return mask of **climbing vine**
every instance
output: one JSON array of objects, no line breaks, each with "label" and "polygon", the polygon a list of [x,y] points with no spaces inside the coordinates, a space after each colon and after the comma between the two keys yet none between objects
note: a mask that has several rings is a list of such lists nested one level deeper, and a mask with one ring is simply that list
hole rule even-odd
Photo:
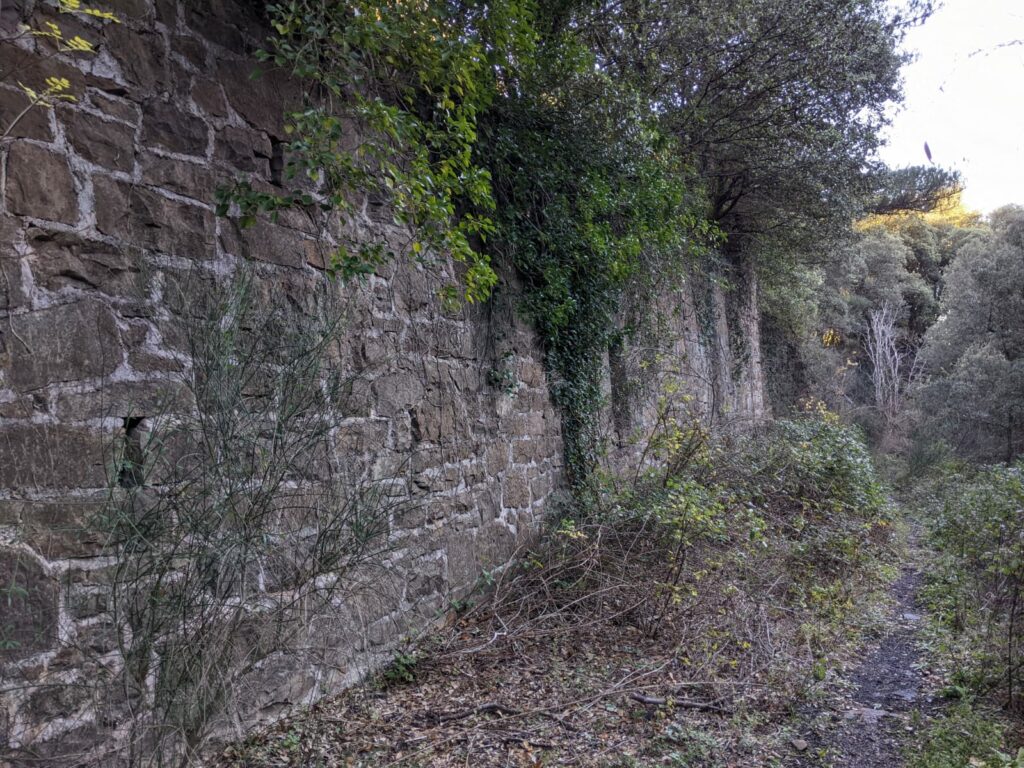
[{"label": "climbing vine", "polygon": [[[498,278],[482,245],[494,231],[494,201],[489,173],[473,157],[479,116],[495,99],[503,75],[530,52],[532,41],[530,0],[454,3],[437,0],[414,2],[359,0],[342,3],[294,0],[266,6],[275,34],[259,57],[267,64],[288,71],[305,87],[301,107],[288,113],[285,178],[295,188],[285,193],[268,193],[243,180],[221,193],[221,216],[237,204],[243,225],[252,223],[257,215],[316,204],[340,215],[347,224],[356,224],[367,200],[382,201],[392,209],[395,223],[412,229],[416,236],[407,249],[416,260],[427,260],[431,253],[444,253],[465,265],[461,288],[448,286],[446,299],[476,302],[488,297]],[[363,237],[355,249],[338,246],[329,269],[345,278],[366,274],[394,253],[384,238]]]},{"label": "climbing vine", "polygon": [[662,130],[634,88],[597,68],[595,55],[577,38],[548,29],[517,94],[502,101],[489,115],[481,144],[481,154],[487,156],[498,200],[496,249],[521,273],[525,283],[525,308],[544,340],[555,400],[562,413],[567,467],[577,490],[586,484],[601,452],[602,371],[605,351],[620,329],[618,322],[624,290],[678,268],[711,232],[696,210],[696,185],[673,140]]}]

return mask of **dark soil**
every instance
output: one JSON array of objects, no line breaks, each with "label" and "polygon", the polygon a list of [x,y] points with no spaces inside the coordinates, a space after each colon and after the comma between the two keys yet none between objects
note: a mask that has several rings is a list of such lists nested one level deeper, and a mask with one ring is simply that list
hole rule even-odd
[{"label": "dark soil", "polygon": [[831,766],[838,768],[896,768],[903,764],[902,753],[905,741],[914,728],[913,712],[926,713],[934,708],[933,698],[927,691],[927,672],[921,669],[922,654],[917,644],[919,625],[924,620],[916,599],[922,574],[908,565],[892,589],[896,603],[890,617],[888,630],[879,644],[848,677],[849,693],[827,709],[810,712],[805,720],[804,733],[794,743],[801,753],[791,764],[792,768]]}]

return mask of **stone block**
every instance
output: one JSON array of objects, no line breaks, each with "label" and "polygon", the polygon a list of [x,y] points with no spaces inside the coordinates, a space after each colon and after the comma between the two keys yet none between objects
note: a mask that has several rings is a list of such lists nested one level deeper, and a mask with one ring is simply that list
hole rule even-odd
[{"label": "stone block", "polygon": [[102,488],[107,486],[106,457],[109,441],[97,432],[88,428],[22,422],[4,425],[0,429],[0,486],[10,490],[29,489],[67,489]]},{"label": "stone block", "polygon": [[335,448],[338,454],[344,460],[346,456],[350,460],[361,456],[378,454],[384,452],[390,430],[390,422],[385,419],[377,418],[373,419],[348,419],[338,428]]},{"label": "stone block", "polygon": [[460,420],[456,412],[456,404],[445,399],[440,405],[433,405],[425,403],[416,407],[413,412],[413,439],[431,442],[438,442],[454,436],[460,433]]},{"label": "stone block", "polygon": [[155,146],[178,153],[205,157],[209,140],[207,124],[201,118],[164,101],[153,99],[143,105],[143,142],[148,146]]},{"label": "stone block", "polygon": [[515,550],[516,546],[515,537],[506,526],[499,522],[493,522],[481,528],[476,537],[476,555],[479,569],[489,569],[506,562]]},{"label": "stone block", "polygon": [[[27,96],[19,90],[3,88],[0,92],[0,126],[7,131],[8,136],[15,139],[22,138],[28,138],[46,142],[52,141],[53,135],[50,119],[50,110],[39,108],[34,108],[22,114],[27,104]],[[11,125],[16,118],[18,123]]]},{"label": "stone block", "polygon": [[4,607],[3,618],[0,628],[5,642],[0,647],[0,664],[26,658],[55,647],[57,643],[59,590],[57,582],[46,574],[41,565],[28,553],[20,549],[6,548],[0,550],[0,598]]},{"label": "stone block", "polygon": [[398,414],[420,403],[425,395],[423,385],[418,377],[412,374],[406,374],[399,373],[384,376],[373,382],[373,393],[375,397],[375,409],[380,413],[386,415]]},{"label": "stone block", "polygon": [[172,38],[171,48],[173,53],[181,57],[194,69],[200,71],[205,71],[209,68],[207,60],[208,54],[207,47],[202,39],[193,35],[177,35]]},{"label": "stone block", "polygon": [[22,259],[15,246],[17,242],[21,240],[21,230],[19,226],[19,222],[12,218],[2,217],[0,221],[0,277],[0,309],[18,308],[27,305],[29,299],[22,273]]},{"label": "stone block", "polygon": [[453,588],[463,587],[472,584],[479,575],[480,567],[477,559],[476,532],[472,530],[462,531],[449,530],[444,539],[444,549],[447,556],[447,576],[448,584]]},{"label": "stone block", "polygon": [[66,157],[37,146],[21,142],[14,142],[10,149],[7,164],[6,188],[5,192],[8,209],[12,213],[70,224],[78,222],[79,212],[77,194],[69,165]]},{"label": "stone block", "polygon": [[154,32],[142,31],[123,24],[109,26],[105,31],[109,51],[118,64],[125,79],[131,88],[131,94],[137,98],[147,98],[167,90],[170,83],[169,62],[164,37]]},{"label": "stone block", "polygon": [[89,94],[89,103],[96,109],[111,117],[136,125],[138,124],[140,116],[140,109],[136,103],[100,90],[90,89]]},{"label": "stone block", "polygon": [[0,518],[11,516],[17,519],[19,539],[45,558],[52,560],[95,556],[102,551],[106,542],[106,536],[101,532],[96,524],[106,501],[106,494],[42,500],[8,499],[0,500]]},{"label": "stone block", "polygon": [[26,241],[32,252],[27,259],[35,284],[56,293],[66,288],[97,290],[119,299],[141,299],[146,297],[148,292],[147,282],[139,271],[139,260],[105,242],[85,239],[76,233],[62,232],[32,227],[26,233]]},{"label": "stone block", "polygon": [[247,122],[275,138],[284,139],[284,113],[298,107],[301,89],[280,72],[266,72],[255,78],[251,77],[256,67],[250,59],[221,61],[218,67],[217,79],[223,86],[229,105]]},{"label": "stone block", "polygon": [[257,174],[265,179],[269,179],[270,171],[269,161],[272,153],[271,142],[264,133],[227,125],[215,135],[214,156],[217,161],[238,171]]},{"label": "stone block", "polygon": [[191,96],[194,103],[204,112],[210,116],[221,118],[228,117],[227,102],[220,84],[214,80],[197,77],[192,87]]},{"label": "stone block", "polygon": [[28,391],[55,383],[100,377],[112,373],[122,360],[118,329],[109,307],[95,300],[84,300],[26,314],[14,316],[11,320],[14,329],[25,343],[12,339],[7,342],[11,363],[6,373],[9,386],[20,391]]},{"label": "stone block", "polygon": [[530,487],[525,474],[521,471],[511,471],[506,473],[501,483],[502,493],[502,507],[517,509],[530,507]]},{"label": "stone block", "polygon": [[218,186],[228,179],[219,175],[204,162],[196,163],[164,157],[146,152],[140,159],[142,170],[142,179],[145,184],[166,189],[180,195],[198,200],[209,205],[214,205],[214,193]]},{"label": "stone block", "polygon": [[241,230],[234,221],[222,221],[221,232],[222,243],[225,251],[244,258],[299,269],[305,265],[311,251],[315,249],[316,243],[297,231],[275,224],[263,219],[257,219],[253,225]]},{"label": "stone block", "polygon": [[192,403],[192,394],[181,381],[175,379],[133,382],[119,382],[84,388],[80,391],[64,391],[57,398],[56,413],[59,418],[78,420],[102,418],[143,418],[190,411]]},{"label": "stone block", "polygon": [[123,123],[103,119],[92,114],[79,110],[61,110],[61,117],[66,135],[75,153],[87,161],[111,170],[130,172],[134,166],[135,151],[134,147],[135,129]]},{"label": "stone block", "polygon": [[532,498],[535,502],[539,500],[545,500],[554,490],[554,480],[551,473],[545,473],[536,477],[530,481],[530,486]]},{"label": "stone block", "polygon": [[166,197],[146,188],[98,175],[94,177],[97,227],[103,233],[119,238],[129,244],[174,254],[193,259],[210,259],[216,255],[214,240],[214,215],[210,210]]},{"label": "stone block", "polygon": [[123,21],[149,19],[153,16],[153,9],[150,0],[104,0],[104,10],[108,10],[116,14]]},{"label": "stone block", "polygon": [[36,409],[37,402],[34,398],[26,396],[0,402],[0,418],[17,419],[29,419],[33,414]]},{"label": "stone block", "polygon": [[246,39],[241,29],[231,22],[240,18],[237,14],[233,16],[226,14],[220,3],[213,0],[209,2],[184,3],[185,19],[188,27],[195,33],[203,36],[206,40],[232,52],[240,54],[246,51]]}]

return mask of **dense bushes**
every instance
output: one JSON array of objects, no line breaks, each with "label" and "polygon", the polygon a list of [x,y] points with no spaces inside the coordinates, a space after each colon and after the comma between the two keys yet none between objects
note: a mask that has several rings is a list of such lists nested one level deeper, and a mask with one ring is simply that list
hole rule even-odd
[{"label": "dense bushes", "polygon": [[824,673],[838,645],[847,640],[855,617],[871,603],[863,598],[882,582],[881,554],[888,540],[888,505],[861,436],[829,413],[813,413],[797,420],[780,422],[757,434],[726,440],[713,438],[696,424],[663,425],[664,435],[651,437],[659,446],[649,467],[619,484],[607,478],[606,492],[595,501],[568,510],[555,531],[497,591],[498,614],[530,615],[537,621],[630,623],[652,639],[664,633],[681,643],[692,634],[695,648],[712,636],[721,638],[724,649],[705,661],[716,673],[724,673],[719,655],[732,659],[728,674],[749,674],[768,665],[778,673],[774,695],[784,696],[796,686]]},{"label": "dense bushes", "polygon": [[941,650],[953,666],[954,682],[980,694],[992,694],[1013,710],[1020,710],[1022,702],[1024,621],[1021,589],[1024,582],[1024,463],[979,469],[944,467],[942,476],[920,500],[927,513],[932,539],[942,556],[925,594],[942,629]]}]

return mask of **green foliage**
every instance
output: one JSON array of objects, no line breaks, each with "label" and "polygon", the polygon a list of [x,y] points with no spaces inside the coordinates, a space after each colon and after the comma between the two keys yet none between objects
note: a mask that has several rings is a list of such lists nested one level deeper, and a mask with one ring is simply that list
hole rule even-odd
[{"label": "green foliage", "polygon": [[380,677],[387,684],[413,683],[416,678],[416,667],[421,658],[415,653],[400,650],[394,657],[388,665],[381,671]]},{"label": "green foliage", "polygon": [[1024,504],[1024,465],[998,466],[978,470],[948,466],[942,468],[940,480],[920,498],[927,515],[932,541],[941,555],[925,593],[938,626],[937,648],[952,667],[953,682],[981,695],[998,692],[999,698],[1016,707],[1021,699],[1022,623],[1021,589],[1024,584],[1024,518],[1020,515]]},{"label": "green foliage", "polygon": [[[392,207],[395,221],[416,233],[409,250],[418,259],[426,259],[429,251],[441,252],[466,265],[460,297],[471,302],[486,299],[498,279],[480,245],[493,231],[494,202],[489,174],[474,158],[479,116],[496,96],[500,80],[533,48],[530,0],[454,3],[438,0],[416,3],[364,0],[334,3],[294,0],[266,6],[275,34],[261,58],[269,64],[287,70],[305,87],[302,105],[288,113],[285,177],[297,188],[284,194],[262,191],[244,180],[221,193],[219,213],[224,216],[235,203],[246,226],[256,215],[315,205],[340,214],[345,224],[354,228],[368,199],[383,200]],[[389,252],[387,241],[362,238],[354,252],[342,244],[334,255],[331,268],[344,278],[371,272]],[[453,286],[448,299],[459,299]]]},{"label": "green foliage", "polygon": [[749,454],[752,476],[758,479],[765,494],[786,497],[796,502],[800,510],[809,514],[820,515],[831,513],[851,515],[868,520],[876,519],[884,513],[886,496],[877,478],[871,456],[859,431],[843,423],[833,414],[823,411],[808,417],[778,422],[762,437],[755,442]]},{"label": "green foliage", "polygon": [[538,19],[544,31],[532,66],[523,71],[516,90],[494,107],[482,132],[481,154],[489,162],[498,201],[496,250],[521,273],[527,290],[523,309],[534,321],[546,345],[548,366],[554,375],[553,395],[562,412],[567,464],[574,484],[581,485],[595,466],[600,448],[597,419],[601,404],[602,359],[615,332],[621,297],[626,287],[667,269],[677,271],[695,242],[707,237],[708,227],[694,211],[694,183],[682,163],[678,145],[663,132],[630,79],[617,79],[600,66],[598,56],[578,37],[557,28],[557,12]]},{"label": "green foliage", "polygon": [[969,700],[955,704],[945,713],[929,723],[922,739],[907,750],[907,768],[1015,768],[1018,764],[1011,756],[1001,754],[1003,727],[990,713],[975,707]]},{"label": "green foliage", "polygon": [[955,259],[945,274],[940,319],[928,332],[922,354],[928,377],[916,398],[925,415],[923,430],[927,439],[944,438],[961,456],[983,461],[1011,461],[1024,450],[1024,295],[1019,287],[1024,283],[1024,209],[1010,206],[993,214],[988,228],[974,230],[960,245]]},{"label": "green foliage", "polygon": [[[623,294],[640,297],[639,317],[649,296],[728,235],[711,271],[792,274],[802,258],[830,243],[879,192],[879,176],[871,164],[885,105],[898,96],[899,40],[910,21],[876,0],[845,0],[823,11],[793,0],[728,4],[702,0],[683,9],[648,0],[609,5],[585,0],[539,3],[524,0],[349,1],[336,3],[293,0],[272,2],[267,8],[275,34],[262,58],[288,72],[303,86],[302,104],[289,112],[284,170],[293,188],[281,194],[240,181],[221,195],[219,212],[238,211],[243,225],[289,208],[318,206],[341,214],[347,232],[356,232],[365,201],[386,201],[397,222],[416,233],[409,249],[420,260],[448,254],[465,265],[461,290],[448,286],[447,301],[486,299],[497,280],[490,258],[507,260],[524,280],[526,314],[533,319],[546,346],[553,395],[562,412],[567,464],[574,489],[585,488],[600,455],[601,365],[608,348],[632,332],[623,314]],[[390,256],[394,243],[362,233],[337,247],[330,268],[344,278],[367,274]],[[935,173],[904,179],[916,196],[932,194]],[[926,16],[928,2],[912,6]]]}]

